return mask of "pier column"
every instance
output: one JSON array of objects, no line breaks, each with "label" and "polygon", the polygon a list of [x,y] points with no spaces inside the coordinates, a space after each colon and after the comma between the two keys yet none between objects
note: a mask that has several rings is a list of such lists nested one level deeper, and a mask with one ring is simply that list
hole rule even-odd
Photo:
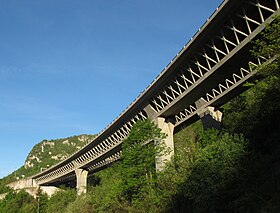
[{"label": "pier column", "polygon": [[170,161],[172,157],[174,154],[174,144],[173,140],[174,124],[170,123],[172,122],[167,122],[166,123],[165,118],[159,117],[155,119],[154,118],[154,123],[158,125],[158,126],[161,130],[162,133],[165,133],[167,137],[163,140],[164,143],[169,151],[169,153],[163,153],[159,156],[156,157],[156,171],[161,171],[164,169],[166,162]]},{"label": "pier column", "polygon": [[198,112],[197,113],[201,120],[203,125],[203,127],[205,130],[210,128],[221,129],[222,112],[218,111],[220,110],[215,110],[215,108],[211,106],[208,106],[206,101],[202,98],[201,98],[195,102],[196,107],[198,110]]},{"label": "pier column", "polygon": [[77,194],[80,195],[83,193],[86,193],[87,185],[87,179],[88,171],[83,169],[75,169],[76,178],[77,184],[76,183]]},{"label": "pier column", "polygon": [[215,110],[215,108],[210,106],[207,107],[201,110],[199,110],[198,114],[201,119],[203,126],[203,127],[205,130],[210,128],[221,129],[222,112],[218,111],[220,110]]}]

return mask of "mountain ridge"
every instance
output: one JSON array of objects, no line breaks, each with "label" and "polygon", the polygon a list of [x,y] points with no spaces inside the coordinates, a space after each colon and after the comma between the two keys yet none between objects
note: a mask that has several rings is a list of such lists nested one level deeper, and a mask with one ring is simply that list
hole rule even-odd
[{"label": "mountain ridge", "polygon": [[31,176],[48,168],[62,161],[92,141],[97,136],[90,134],[82,134],[80,135],[76,135],[64,138],[54,139],[49,140],[45,139],[34,145],[27,156],[25,160],[24,165],[7,176],[2,178],[1,180],[6,183],[6,184],[26,177]]}]

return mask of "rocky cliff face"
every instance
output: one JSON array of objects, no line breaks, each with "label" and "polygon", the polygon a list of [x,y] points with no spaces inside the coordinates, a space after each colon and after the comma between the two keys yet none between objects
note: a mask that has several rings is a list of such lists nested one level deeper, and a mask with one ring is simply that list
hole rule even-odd
[{"label": "rocky cliff face", "polygon": [[39,172],[65,159],[70,155],[77,151],[82,147],[92,141],[95,137],[95,135],[80,135],[78,136],[74,136],[66,138],[53,140],[44,140],[34,146],[26,158],[24,166],[25,170],[31,170],[35,172]]},{"label": "rocky cliff face", "polygon": [[23,166],[18,169],[9,175],[1,179],[0,180],[0,187],[2,183],[4,185],[12,182],[21,180],[27,177],[31,176],[48,168],[56,164],[65,159],[72,154],[77,151],[84,146],[91,142],[97,135],[90,135],[84,134],[82,135],[74,136],[66,138],[51,140],[44,140],[34,146],[28,155]]}]

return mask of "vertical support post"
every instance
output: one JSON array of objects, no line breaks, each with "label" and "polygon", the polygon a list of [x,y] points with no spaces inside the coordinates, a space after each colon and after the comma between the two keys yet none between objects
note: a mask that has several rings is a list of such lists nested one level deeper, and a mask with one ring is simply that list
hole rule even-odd
[{"label": "vertical support post", "polygon": [[215,111],[214,107],[209,106],[199,111],[198,114],[201,119],[203,126],[203,127],[205,130],[210,128],[221,129],[222,112],[221,112],[218,110]]},{"label": "vertical support post", "polygon": [[32,178],[30,179],[29,180],[29,186],[32,187],[38,187],[39,188],[40,187],[36,180]]},{"label": "vertical support post", "polygon": [[205,130],[210,128],[221,129],[222,112],[218,111],[220,110],[215,110],[215,108],[211,106],[208,106],[206,101],[202,98],[199,98],[195,103],[198,110],[198,112],[197,113],[201,120],[203,125],[203,127]]},{"label": "vertical support post", "polygon": [[163,153],[159,156],[157,156],[155,160],[156,162],[156,171],[161,171],[164,169],[166,162],[170,161],[172,157],[174,154],[174,144],[173,140],[174,124],[173,124],[170,122],[165,122],[165,118],[159,117],[155,119],[154,118],[154,123],[158,125],[158,126],[161,130],[161,132],[166,134],[167,137],[163,141],[166,146],[169,150],[171,152],[167,153],[169,154]]},{"label": "vertical support post", "polygon": [[83,169],[77,168],[79,169],[75,169],[76,179],[77,183],[76,184],[77,194],[80,195],[83,193],[86,193],[87,183],[87,179],[88,171]]}]

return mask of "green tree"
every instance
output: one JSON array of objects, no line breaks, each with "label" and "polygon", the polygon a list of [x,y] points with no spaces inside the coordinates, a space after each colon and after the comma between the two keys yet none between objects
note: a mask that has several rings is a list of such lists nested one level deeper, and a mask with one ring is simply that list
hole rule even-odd
[{"label": "green tree", "polygon": [[122,193],[121,188],[121,184],[122,178],[120,174],[120,172],[118,168],[118,163],[120,162],[118,162],[113,165],[105,170],[103,170],[95,174],[100,178],[100,183],[91,188],[89,188],[88,193],[91,197],[92,207],[93,208],[95,212],[102,212],[106,213],[113,212],[125,212],[126,205],[124,201],[121,196]]},{"label": "green tree", "polygon": [[20,190],[22,191],[16,192],[10,191],[2,201],[1,200],[0,207],[0,212],[7,213],[27,213],[25,212],[35,213],[37,209],[37,203],[36,201],[33,197],[23,190]]},{"label": "green tree", "polygon": [[121,163],[119,164],[119,168],[121,172],[122,180],[122,187],[123,197],[130,202],[138,202],[142,194],[145,193],[146,187],[150,187],[155,185],[156,172],[155,167],[155,157],[161,155],[166,151],[164,145],[162,144],[162,140],[165,136],[157,126],[151,121],[147,119],[143,121],[138,121],[133,127],[128,137],[123,141],[122,148],[122,152]]},{"label": "green tree", "polygon": [[260,150],[264,151],[272,147],[268,141],[269,135],[274,135],[274,132],[279,130],[280,114],[280,77],[279,62],[280,52],[279,48],[280,42],[280,16],[277,16],[271,24],[267,26],[256,41],[252,53],[255,57],[264,56],[267,58],[273,58],[274,60],[267,64],[260,66],[252,88],[250,89],[240,96],[232,100],[225,109],[225,118],[223,121],[224,126],[233,132],[242,133],[251,140],[253,146],[255,146]]},{"label": "green tree", "polygon": [[36,195],[36,197],[35,197],[37,201],[37,211],[41,213],[45,213],[47,210],[48,200],[49,202],[48,197],[48,196],[45,192],[44,194],[41,188],[38,188]]},{"label": "green tree", "polygon": [[279,62],[280,52],[279,48],[280,44],[280,15],[277,15],[271,24],[267,25],[265,29],[260,35],[258,39],[254,42],[254,47],[252,51],[251,51],[254,56],[258,57],[262,56],[268,58],[274,58],[276,59],[272,63],[267,66],[263,67],[263,71],[262,74],[267,73],[272,70],[273,74],[278,74],[279,68]]},{"label": "green tree", "polygon": [[56,192],[49,200],[47,208],[47,212],[52,213],[58,213],[65,212],[67,207],[70,203],[74,202],[76,198],[76,190],[72,189],[64,189],[66,190]]},{"label": "green tree", "polygon": [[232,133],[236,132],[241,133],[248,139],[250,148],[248,159],[243,165],[246,174],[242,181],[245,185],[236,187],[236,190],[239,195],[237,199],[231,203],[239,212],[279,212],[280,208],[280,189],[280,175],[279,171],[280,157],[280,146],[279,142],[280,132],[280,75],[279,66],[280,18],[278,15],[273,22],[269,25],[266,28],[256,41],[255,46],[252,52],[255,57],[264,56],[267,58],[274,59],[269,61],[270,63],[258,67],[259,70],[255,77],[250,89],[230,102],[225,109],[223,124]]},{"label": "green tree", "polygon": [[67,207],[65,211],[65,213],[92,213],[97,211],[94,211],[92,201],[90,195],[86,194],[84,194],[82,195],[77,197],[75,201],[70,203]]},{"label": "green tree", "polygon": [[183,189],[185,197],[190,200],[194,211],[203,212],[229,212],[229,205],[230,201],[236,199],[236,195],[234,192],[236,185],[243,175],[243,169],[242,164],[246,156],[246,143],[243,137],[239,135],[233,135],[215,130],[211,130],[201,134],[199,141],[199,147],[198,154],[195,156],[191,170],[191,173],[184,185],[182,189]]}]

